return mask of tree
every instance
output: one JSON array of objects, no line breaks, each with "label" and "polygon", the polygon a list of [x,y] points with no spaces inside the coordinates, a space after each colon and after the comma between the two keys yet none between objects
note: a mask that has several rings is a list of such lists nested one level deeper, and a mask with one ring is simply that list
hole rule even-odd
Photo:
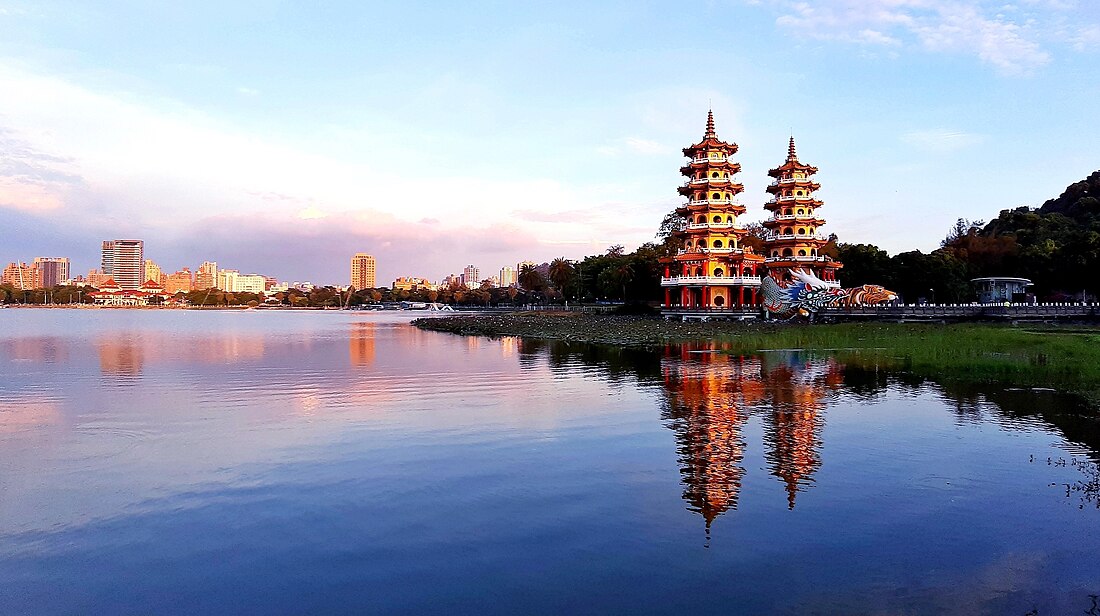
[{"label": "tree", "polygon": [[571,284],[575,276],[576,271],[572,263],[563,257],[559,257],[551,261],[549,269],[549,276],[555,287],[565,296],[566,290]]},{"label": "tree", "polygon": [[521,268],[518,277],[518,283],[525,290],[538,293],[546,288],[546,282],[541,273],[533,265],[527,264]]}]

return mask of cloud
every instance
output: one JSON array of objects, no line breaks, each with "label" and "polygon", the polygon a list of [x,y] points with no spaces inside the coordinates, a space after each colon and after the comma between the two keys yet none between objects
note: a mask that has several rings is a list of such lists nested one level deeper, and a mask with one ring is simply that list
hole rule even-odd
[{"label": "cloud", "polygon": [[630,137],[624,140],[625,145],[630,149],[635,152],[643,154],[660,154],[666,151],[661,145],[654,141],[636,137]]},{"label": "cloud", "polygon": [[935,152],[948,152],[963,149],[984,142],[984,136],[976,134],[955,130],[941,128],[937,129],[912,131],[906,133],[901,136],[902,141],[923,150]]},{"label": "cloud", "polygon": [[[821,40],[831,40],[874,47],[894,47],[923,49],[930,52],[972,54],[1004,75],[1027,75],[1051,62],[1051,53],[1044,47],[1043,40],[1063,40],[1064,21],[1074,12],[1077,3],[1064,0],[1033,0],[1020,3],[1009,3],[980,0],[820,0],[813,3],[787,0],[773,0],[770,5],[781,13],[776,21],[777,25],[798,36]],[[1079,49],[1087,46],[1092,26],[1078,28],[1074,46]]]},{"label": "cloud", "polygon": [[[246,132],[177,101],[88,86],[0,61],[0,147],[5,159],[0,172],[0,208],[43,214],[45,224],[62,231],[77,230],[87,235],[84,254],[92,253],[99,240],[127,236],[146,238],[147,253],[169,269],[210,258],[225,261],[226,246],[195,240],[211,236],[211,228],[226,211],[236,213],[233,246],[275,224],[283,241],[332,244],[326,236],[310,235],[318,224],[348,241],[343,244],[354,251],[375,251],[375,243],[396,242],[398,236],[374,233],[372,224],[340,226],[364,213],[392,212],[394,222],[385,229],[437,229],[430,247],[446,245],[449,250],[435,254],[421,236],[408,237],[400,274],[436,276],[443,256],[469,263],[468,253],[497,254],[494,245],[515,253],[499,257],[502,264],[547,249],[540,237],[591,245],[598,237],[619,236],[618,243],[640,243],[651,239],[652,233],[619,235],[622,216],[602,207],[607,195],[622,190],[601,178],[588,185],[567,186],[554,179],[528,174],[465,175],[444,169],[433,173],[427,186],[418,168],[369,164],[372,153],[399,151],[407,140],[431,140],[431,134],[400,134],[401,142],[352,153],[328,151],[324,142],[298,143]],[[271,260],[254,267],[276,277],[302,271],[305,263],[320,267],[310,278],[343,280],[346,258],[324,261],[309,257],[301,259],[275,251],[264,252]],[[525,241],[500,243],[470,221],[514,221],[495,231]],[[592,212],[586,221],[537,220],[514,215],[520,211],[536,211],[550,218],[559,213]],[[658,148],[653,141],[623,138],[619,146],[637,151]],[[351,242],[350,229],[359,229],[358,239]],[[235,250],[230,254],[244,258],[246,253]]]},{"label": "cloud", "polygon": [[36,148],[13,132],[0,125],[0,208],[4,207],[31,211],[54,210],[61,207],[66,197],[71,191],[84,187],[84,181],[77,172],[72,159],[53,155]]},{"label": "cloud", "polygon": [[247,96],[256,96],[260,94],[259,90],[242,86],[240,86],[235,89],[239,94]]}]

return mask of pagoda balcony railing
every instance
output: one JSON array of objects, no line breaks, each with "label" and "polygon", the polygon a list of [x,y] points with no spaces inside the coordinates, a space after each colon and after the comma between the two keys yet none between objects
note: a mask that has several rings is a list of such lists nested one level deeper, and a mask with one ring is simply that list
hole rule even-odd
[{"label": "pagoda balcony railing", "polygon": [[738,254],[743,253],[743,249],[737,248],[693,248],[689,249],[679,249],[676,255],[695,254]]},{"label": "pagoda balcony railing", "polygon": [[688,224],[687,228],[692,230],[703,229],[715,229],[719,230],[730,229],[736,229],[740,230],[743,228],[735,223],[721,222],[723,223],[692,223]]},{"label": "pagoda balcony railing", "polygon": [[813,201],[817,200],[813,195],[784,195],[780,196],[774,197],[766,202],[766,204],[773,204],[781,202],[803,201],[808,200]]},{"label": "pagoda balcony railing", "polygon": [[744,286],[759,286],[761,283],[761,276],[674,276],[672,277],[662,277],[661,282],[661,286],[705,285],[717,286],[739,285]]},{"label": "pagoda balcony railing", "polygon": [[693,185],[713,183],[728,183],[733,181],[733,179],[729,177],[723,177],[719,178],[694,178],[689,181],[688,184]]},{"label": "pagoda balcony railing", "polygon": [[832,259],[824,256],[780,256],[776,257],[769,257],[764,260],[768,263],[786,261],[790,261],[812,263],[819,262],[821,263],[832,262]]},{"label": "pagoda balcony railing", "polygon": [[820,240],[826,241],[829,239],[826,235],[819,233],[812,234],[768,234],[764,236],[765,241],[778,240],[792,240],[797,239]]},{"label": "pagoda balcony railing", "polygon": [[701,200],[689,200],[687,205],[732,205],[744,207],[744,204],[734,199],[703,199]]},{"label": "pagoda balcony railing", "polygon": [[725,157],[711,158],[702,157],[691,159],[689,164],[712,163],[721,163],[732,162],[731,157]]},{"label": "pagoda balcony railing", "polygon": [[785,178],[781,179],[775,180],[768,185],[770,186],[776,186],[789,184],[804,183],[808,182],[812,183],[816,183],[813,179],[809,178]]}]

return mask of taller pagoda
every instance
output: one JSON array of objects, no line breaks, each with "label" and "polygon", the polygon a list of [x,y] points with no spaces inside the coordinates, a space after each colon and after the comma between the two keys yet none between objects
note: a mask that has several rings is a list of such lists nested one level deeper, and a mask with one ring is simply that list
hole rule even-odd
[{"label": "taller pagoda", "polygon": [[741,239],[748,232],[737,224],[737,217],[745,212],[745,207],[734,198],[745,189],[734,178],[741,166],[731,158],[738,150],[738,145],[719,140],[716,136],[713,113],[709,111],[703,140],[682,150],[689,161],[679,170],[688,180],[677,191],[689,200],[675,211],[683,221],[682,229],[673,235],[681,242],[677,255],[662,260],[666,266],[661,283],[665,290],[664,308],[673,309],[705,309],[728,310],[757,304],[757,291],[760,285],[757,268],[765,259],[748,248],[742,248]]},{"label": "taller pagoda", "polygon": [[795,142],[792,135],[789,142],[788,155],[784,164],[768,171],[768,175],[776,179],[765,189],[774,196],[764,205],[773,215],[761,223],[768,231],[765,242],[766,266],[769,274],[779,282],[788,281],[790,269],[799,269],[811,272],[831,286],[839,287],[835,272],[843,266],[840,262],[818,252],[828,241],[827,237],[817,231],[826,222],[816,214],[816,209],[824,204],[812,195],[821,186],[811,178],[818,171],[816,167],[800,163],[796,153]]}]

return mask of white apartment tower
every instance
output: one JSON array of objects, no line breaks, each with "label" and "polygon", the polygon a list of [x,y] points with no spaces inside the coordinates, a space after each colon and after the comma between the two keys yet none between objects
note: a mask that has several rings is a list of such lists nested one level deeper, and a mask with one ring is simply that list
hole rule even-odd
[{"label": "white apartment tower", "polygon": [[101,269],[103,273],[113,278],[120,288],[125,290],[138,289],[144,284],[144,271],[143,240],[103,240],[102,249]]}]

